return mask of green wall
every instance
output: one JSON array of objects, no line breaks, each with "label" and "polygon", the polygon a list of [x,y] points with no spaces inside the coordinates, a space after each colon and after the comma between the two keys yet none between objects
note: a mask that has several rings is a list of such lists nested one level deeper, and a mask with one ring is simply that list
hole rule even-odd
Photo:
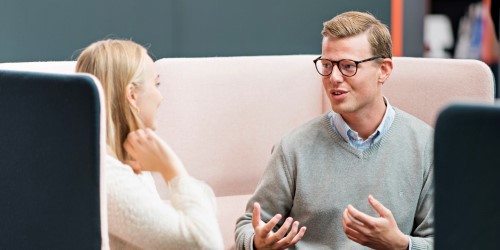
[{"label": "green wall", "polygon": [[320,49],[322,23],[339,13],[349,10],[369,11],[389,26],[390,22],[390,0],[367,1],[363,0],[342,1],[338,0],[254,0],[250,1],[230,0],[106,0],[89,0],[85,1],[67,0],[2,0],[0,11],[0,62],[64,60],[75,60],[79,50],[95,40],[111,37],[131,39],[141,44],[149,46],[151,52],[156,58],[173,57],[228,56],[255,55],[312,54],[320,54]]}]

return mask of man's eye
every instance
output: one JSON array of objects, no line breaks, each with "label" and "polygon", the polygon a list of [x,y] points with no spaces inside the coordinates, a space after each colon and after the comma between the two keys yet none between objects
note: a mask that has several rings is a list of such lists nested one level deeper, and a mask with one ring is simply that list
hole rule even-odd
[{"label": "man's eye", "polygon": [[354,69],[356,67],[352,64],[343,64],[341,65],[343,69],[350,70]]}]

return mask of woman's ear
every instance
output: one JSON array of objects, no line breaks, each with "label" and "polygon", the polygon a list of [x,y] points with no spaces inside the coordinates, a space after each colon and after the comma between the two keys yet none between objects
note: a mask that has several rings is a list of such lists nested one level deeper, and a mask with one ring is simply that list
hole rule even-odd
[{"label": "woman's ear", "polygon": [[382,64],[381,62],[380,68],[379,83],[384,83],[390,75],[392,71],[393,67],[392,59],[388,58],[384,58]]},{"label": "woman's ear", "polygon": [[138,110],[137,101],[137,90],[136,86],[130,83],[126,87],[125,93],[127,100],[133,109]]}]

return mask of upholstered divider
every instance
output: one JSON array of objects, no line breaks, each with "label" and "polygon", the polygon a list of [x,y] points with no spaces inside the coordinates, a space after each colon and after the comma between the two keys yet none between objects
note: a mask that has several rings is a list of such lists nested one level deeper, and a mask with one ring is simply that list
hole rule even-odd
[{"label": "upholstered divider", "polygon": [[1,236],[0,249],[108,249],[105,189],[101,183],[100,165],[105,152],[105,138],[104,113],[102,109],[102,91],[97,79],[89,75],[69,75],[0,70],[0,114],[3,118],[0,124],[0,129],[3,133],[0,143],[0,165],[2,169],[0,177],[1,218],[0,229]]},{"label": "upholstered divider", "polygon": [[453,103],[446,107],[439,115],[436,126],[434,147],[435,171],[435,180],[436,184],[435,193],[435,249],[500,249],[500,242],[498,238],[500,234],[500,199],[500,161],[498,144],[500,140],[500,105],[493,105],[462,103]]}]

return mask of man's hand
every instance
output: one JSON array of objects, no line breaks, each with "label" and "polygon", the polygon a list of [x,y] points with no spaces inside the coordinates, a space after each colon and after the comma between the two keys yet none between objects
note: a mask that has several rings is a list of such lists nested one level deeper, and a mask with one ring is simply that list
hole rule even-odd
[{"label": "man's hand", "polygon": [[[299,222],[297,221],[294,222],[292,217],[287,218],[281,227],[276,233],[271,230],[277,225],[280,220],[282,216],[280,214],[276,214],[268,223],[263,222],[260,218],[260,204],[255,201],[254,206],[252,220],[252,224],[255,232],[254,241],[254,247],[257,249],[285,249],[296,244],[300,240],[301,240],[306,230],[306,227],[298,228]],[[289,229],[291,225],[291,231],[286,235],[286,234]]]},{"label": "man's hand", "polygon": [[343,213],[343,230],[348,238],[362,245],[375,249],[408,249],[408,238],[399,229],[391,211],[385,207],[377,200],[373,196],[369,195],[368,200],[370,204],[381,217],[373,217],[359,211],[350,204]]}]

